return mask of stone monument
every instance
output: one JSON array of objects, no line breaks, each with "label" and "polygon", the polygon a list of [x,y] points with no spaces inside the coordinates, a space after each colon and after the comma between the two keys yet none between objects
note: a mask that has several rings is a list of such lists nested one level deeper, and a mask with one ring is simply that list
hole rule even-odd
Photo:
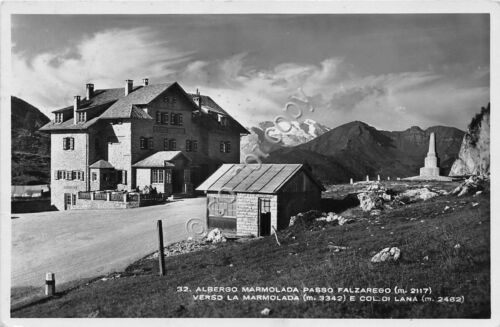
[{"label": "stone monument", "polygon": [[430,136],[429,145],[429,149],[426,157],[424,163],[424,167],[420,168],[420,176],[439,176],[438,158],[435,151],[435,134],[431,132]]},{"label": "stone monument", "polygon": [[436,153],[435,140],[435,134],[432,132],[430,135],[428,152],[425,158],[424,163],[424,167],[420,168],[420,175],[412,177],[405,178],[405,180],[431,180],[450,181],[453,179],[446,176],[440,176],[439,161],[438,157]]}]

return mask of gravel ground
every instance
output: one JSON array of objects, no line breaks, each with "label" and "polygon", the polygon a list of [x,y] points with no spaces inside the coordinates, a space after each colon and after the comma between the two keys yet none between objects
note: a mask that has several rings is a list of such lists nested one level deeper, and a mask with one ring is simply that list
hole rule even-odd
[{"label": "gravel ground", "polygon": [[124,210],[82,210],[20,214],[14,214],[12,221],[12,287],[31,286],[43,286],[46,272],[55,272],[57,285],[79,279],[93,277],[124,269],[133,262],[154,251],[157,245],[156,226],[156,219],[163,219],[164,240],[165,244],[176,242],[185,239],[189,236],[185,226],[191,218],[198,218],[205,222],[205,210],[206,198],[183,199],[163,205]]}]

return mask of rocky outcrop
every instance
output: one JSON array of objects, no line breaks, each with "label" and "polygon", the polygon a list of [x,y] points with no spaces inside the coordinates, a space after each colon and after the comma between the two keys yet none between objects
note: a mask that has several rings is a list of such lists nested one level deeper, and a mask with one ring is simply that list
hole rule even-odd
[{"label": "rocky outcrop", "polygon": [[371,262],[375,263],[389,261],[396,261],[399,259],[401,252],[399,248],[395,247],[387,247],[382,250],[378,253],[372,257]]},{"label": "rocky outcrop", "polygon": [[458,158],[454,163],[450,171],[450,176],[479,175],[489,175],[490,169],[490,105],[481,109],[481,112],[474,117],[469,125],[468,130],[463,139]]}]

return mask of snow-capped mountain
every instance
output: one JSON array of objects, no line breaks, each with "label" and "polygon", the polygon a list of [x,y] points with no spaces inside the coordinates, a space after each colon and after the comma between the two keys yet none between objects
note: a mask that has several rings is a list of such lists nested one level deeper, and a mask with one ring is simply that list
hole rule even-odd
[{"label": "snow-capped mountain", "polygon": [[[281,123],[280,125],[282,129],[288,132],[282,132],[274,126],[274,122],[269,121],[261,122],[258,127],[252,127],[247,129],[252,133],[241,138],[241,153],[242,159],[247,153],[251,153],[255,145],[259,143],[259,148],[266,153],[270,153],[270,152],[280,148],[296,146],[307,142],[331,130],[330,128],[319,123],[311,119],[307,119],[303,121],[292,121],[289,123]],[[268,141],[264,134],[268,127],[272,127],[268,135],[276,139],[281,139],[280,143],[273,143]]]}]

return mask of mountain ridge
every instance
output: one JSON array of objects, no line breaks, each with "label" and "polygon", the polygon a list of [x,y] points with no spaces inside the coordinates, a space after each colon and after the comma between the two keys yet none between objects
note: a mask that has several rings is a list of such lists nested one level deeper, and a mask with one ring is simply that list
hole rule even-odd
[{"label": "mountain ridge", "polygon": [[40,111],[40,110],[22,99],[12,96],[11,99],[11,185],[41,184],[46,184],[50,183],[50,136],[37,130],[51,120]]},{"label": "mountain ridge", "polygon": [[432,126],[424,130],[416,126],[411,127],[403,131],[381,131],[361,121],[353,121],[337,127],[305,143],[292,147],[276,149],[263,161],[269,163],[273,162],[292,163],[308,163],[319,178],[328,183],[343,183],[348,182],[350,178],[361,181],[368,174],[372,179],[379,175],[384,179],[388,177],[394,178],[418,175],[418,169],[423,166],[425,156],[427,152],[430,132],[436,133],[436,146],[443,173],[447,174],[459,151],[464,132],[454,127],[438,126]]}]

